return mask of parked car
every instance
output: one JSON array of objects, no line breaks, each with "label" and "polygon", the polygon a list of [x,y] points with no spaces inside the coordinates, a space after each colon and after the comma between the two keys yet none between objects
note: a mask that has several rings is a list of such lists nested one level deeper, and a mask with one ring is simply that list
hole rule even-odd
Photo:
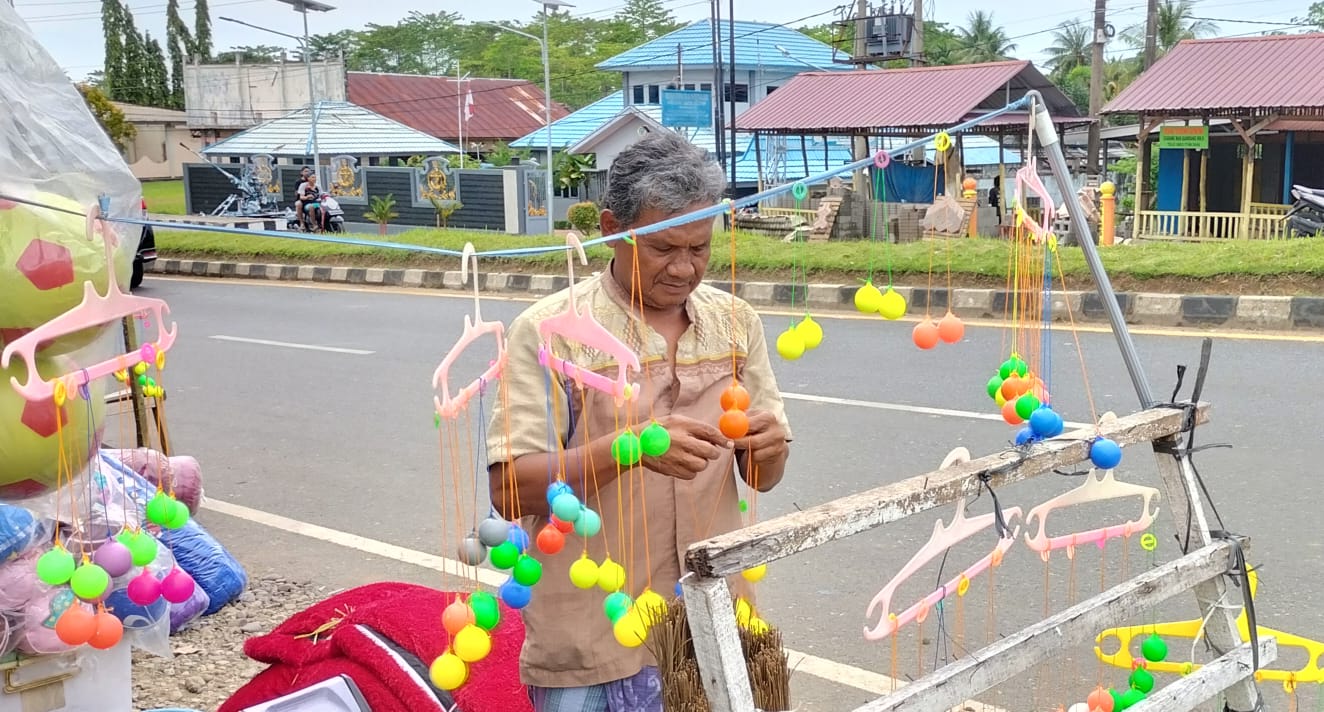
[{"label": "parked car", "polygon": [[[153,262],[157,259],[153,228],[149,225],[144,225],[135,257],[133,262],[132,277],[129,285],[131,290],[136,289],[140,286],[143,280],[146,263]],[[147,205],[144,198],[141,204],[142,218],[147,219]]]}]

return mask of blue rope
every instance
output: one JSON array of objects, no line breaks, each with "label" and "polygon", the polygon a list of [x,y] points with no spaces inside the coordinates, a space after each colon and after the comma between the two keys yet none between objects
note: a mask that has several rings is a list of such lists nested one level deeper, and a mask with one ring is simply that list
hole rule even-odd
[{"label": "blue rope", "polygon": [[[458,257],[462,256],[461,251],[420,245],[276,231],[260,230],[213,225],[190,225],[137,218],[106,216],[106,220],[126,225],[149,226],[156,228],[232,234],[302,240],[368,247],[393,249]],[[734,201],[734,205],[725,202],[632,230],[634,237],[645,235],[703,219],[712,219],[734,208],[749,206],[793,190],[795,185],[819,183],[837,175],[848,173],[873,165],[873,156],[865,158],[786,185],[774,187]],[[1027,97],[948,129],[948,133],[964,132],[996,117],[1025,108],[1029,103]],[[563,245],[500,249],[477,253],[477,257],[515,257],[560,252],[567,248]],[[887,150],[890,156],[895,157],[933,141],[936,134]],[[80,212],[48,205],[0,193],[1,199],[82,216]],[[620,232],[583,242],[584,248],[631,237],[631,232]]]}]

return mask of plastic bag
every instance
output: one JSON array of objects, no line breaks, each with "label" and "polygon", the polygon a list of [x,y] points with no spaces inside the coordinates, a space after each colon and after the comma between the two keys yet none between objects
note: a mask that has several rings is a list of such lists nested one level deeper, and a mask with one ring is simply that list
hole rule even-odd
[{"label": "plastic bag", "polygon": [[944,234],[961,234],[968,226],[968,217],[965,211],[953,196],[943,195],[937,197],[932,205],[926,212],[921,224],[926,231]]},{"label": "plastic bag", "polygon": [[39,517],[32,512],[22,507],[0,504],[0,565],[17,558],[48,540],[53,532],[52,522]]},{"label": "plastic bag", "polygon": [[189,628],[204,614],[210,605],[210,599],[203,587],[197,585],[188,599],[182,603],[170,605],[170,634],[173,635]]},{"label": "plastic bag", "polygon": [[[139,216],[142,188],[62,68],[38,42],[10,4],[4,3],[0,12],[0,95],[6,98],[0,118],[0,204],[0,330],[36,327],[81,302],[84,281],[90,279],[104,293],[107,271],[102,242],[87,240],[84,213],[105,195],[110,216]],[[118,225],[117,276],[126,287],[141,228]],[[46,206],[42,208],[5,199],[29,200]]]},{"label": "plastic bag", "polygon": [[202,477],[199,464],[195,458],[188,456],[166,456],[158,451],[147,448],[137,448],[112,451],[112,455],[127,467],[135,472],[153,485],[161,484],[167,491],[173,489],[174,496],[189,508],[191,514],[196,515],[203,495]]}]

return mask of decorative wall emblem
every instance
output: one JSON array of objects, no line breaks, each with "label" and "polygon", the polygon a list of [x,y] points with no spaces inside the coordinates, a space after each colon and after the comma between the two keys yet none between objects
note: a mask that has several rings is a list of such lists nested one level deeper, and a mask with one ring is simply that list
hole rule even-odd
[{"label": "decorative wall emblem", "polygon": [[269,155],[254,155],[250,158],[252,175],[268,194],[280,195],[282,190],[274,164],[274,159]]},{"label": "decorative wall emblem", "polygon": [[457,176],[445,157],[430,157],[425,160],[418,173],[416,183],[417,197],[420,202],[427,204],[435,202],[441,207],[448,207],[460,201]]},{"label": "decorative wall emblem", "polygon": [[363,177],[360,169],[357,165],[357,158],[346,155],[333,157],[330,162],[330,195],[339,198],[364,198],[364,192]]}]

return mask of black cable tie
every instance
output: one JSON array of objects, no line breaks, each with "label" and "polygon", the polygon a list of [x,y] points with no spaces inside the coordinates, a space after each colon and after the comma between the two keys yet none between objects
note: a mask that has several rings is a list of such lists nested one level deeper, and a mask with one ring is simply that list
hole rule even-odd
[{"label": "black cable tie", "polygon": [[[1242,541],[1244,537],[1220,529],[1210,531],[1210,535],[1213,539],[1231,542],[1233,546],[1228,574],[1233,584],[1241,590],[1249,640],[1252,646],[1252,672],[1260,670],[1258,646],[1258,626],[1250,582],[1251,569],[1246,562]],[[1257,700],[1255,710],[1261,709],[1261,701]]]}]

